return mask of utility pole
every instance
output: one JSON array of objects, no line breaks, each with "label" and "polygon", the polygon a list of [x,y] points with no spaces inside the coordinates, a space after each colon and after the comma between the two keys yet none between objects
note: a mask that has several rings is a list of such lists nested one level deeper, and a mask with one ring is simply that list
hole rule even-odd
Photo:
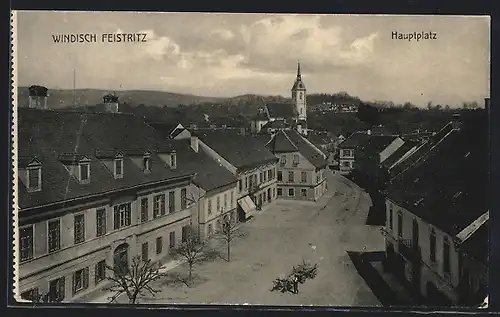
[{"label": "utility pole", "polygon": [[73,72],[73,107],[76,107],[76,95],[75,97],[76,89],[76,69],[74,69]]}]

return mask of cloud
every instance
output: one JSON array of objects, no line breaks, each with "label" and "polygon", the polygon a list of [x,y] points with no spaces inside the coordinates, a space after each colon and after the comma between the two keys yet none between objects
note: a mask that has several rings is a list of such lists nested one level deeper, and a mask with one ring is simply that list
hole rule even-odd
[{"label": "cloud", "polygon": [[179,56],[181,55],[180,46],[176,43],[170,38],[166,36],[160,36],[156,34],[154,30],[143,30],[138,33],[146,33],[147,44],[140,46],[141,50],[148,56],[156,60],[163,60],[166,56],[170,57]]},{"label": "cloud", "polygon": [[333,67],[364,64],[374,52],[377,33],[370,34],[356,39],[351,43],[347,42],[344,36],[342,27],[334,25],[328,26],[323,26],[320,20],[320,16],[308,16],[289,15],[272,17],[261,19],[249,26],[242,26],[240,30],[242,38],[248,48],[247,57],[247,64],[251,67],[281,70],[290,69],[290,64],[300,59],[312,69],[328,71]]},{"label": "cloud", "polygon": [[211,32],[211,35],[214,35],[219,37],[224,40],[230,40],[234,38],[235,36],[235,35],[231,30],[225,29],[216,29]]}]

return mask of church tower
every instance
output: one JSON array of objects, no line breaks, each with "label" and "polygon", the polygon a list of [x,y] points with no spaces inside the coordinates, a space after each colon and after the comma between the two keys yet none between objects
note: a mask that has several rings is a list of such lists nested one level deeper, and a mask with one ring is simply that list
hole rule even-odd
[{"label": "church tower", "polygon": [[298,62],[297,74],[295,82],[291,90],[292,94],[292,102],[297,112],[299,121],[307,121],[306,104],[306,88],[302,80],[301,75],[300,62]]}]

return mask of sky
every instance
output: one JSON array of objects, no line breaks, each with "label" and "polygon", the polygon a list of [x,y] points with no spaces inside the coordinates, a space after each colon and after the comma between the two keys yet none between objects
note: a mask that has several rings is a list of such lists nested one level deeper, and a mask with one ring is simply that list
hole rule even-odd
[{"label": "sky", "polygon": [[[52,89],[73,89],[73,69],[76,74],[76,88],[93,88],[111,90],[156,90],[216,97],[228,97],[245,94],[280,95],[288,97],[295,78],[298,60],[301,64],[302,76],[308,93],[335,93],[343,91],[367,101],[384,100],[400,103],[409,102],[422,106],[428,103],[459,106],[464,102],[476,101],[482,104],[485,97],[489,97],[490,51],[490,18],[483,16],[411,16],[355,15],[303,15],[174,13],[17,11],[15,27],[17,62],[16,69],[19,86],[42,85]],[[123,43],[104,43],[100,41],[103,33],[145,33],[147,42]],[[53,34],[96,33],[98,42],[94,43],[53,43]],[[415,41],[393,39],[393,32],[406,33],[434,32],[436,39]]]}]

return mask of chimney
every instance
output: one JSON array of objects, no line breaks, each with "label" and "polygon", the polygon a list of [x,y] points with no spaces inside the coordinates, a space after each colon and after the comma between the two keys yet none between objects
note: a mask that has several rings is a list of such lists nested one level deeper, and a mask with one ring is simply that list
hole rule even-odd
[{"label": "chimney", "polygon": [[199,141],[197,136],[191,136],[190,139],[190,146],[193,150],[194,152],[198,153],[199,149]]},{"label": "chimney", "polygon": [[460,130],[462,122],[461,119],[460,113],[454,113],[452,116],[452,120],[451,122],[453,130]]},{"label": "chimney", "polygon": [[48,90],[47,88],[42,86],[33,85],[28,88],[29,92],[29,108],[47,109],[47,104]]},{"label": "chimney", "polygon": [[118,96],[117,96],[114,94],[108,94],[104,96],[103,97],[105,112],[116,113],[120,112],[119,111],[119,107]]},{"label": "chimney", "polygon": [[490,97],[486,97],[488,98],[485,98],[485,109],[487,114],[489,114],[490,104]]},{"label": "chimney", "polygon": [[371,136],[369,135],[371,135],[371,131],[369,128],[367,131],[367,135]]}]

